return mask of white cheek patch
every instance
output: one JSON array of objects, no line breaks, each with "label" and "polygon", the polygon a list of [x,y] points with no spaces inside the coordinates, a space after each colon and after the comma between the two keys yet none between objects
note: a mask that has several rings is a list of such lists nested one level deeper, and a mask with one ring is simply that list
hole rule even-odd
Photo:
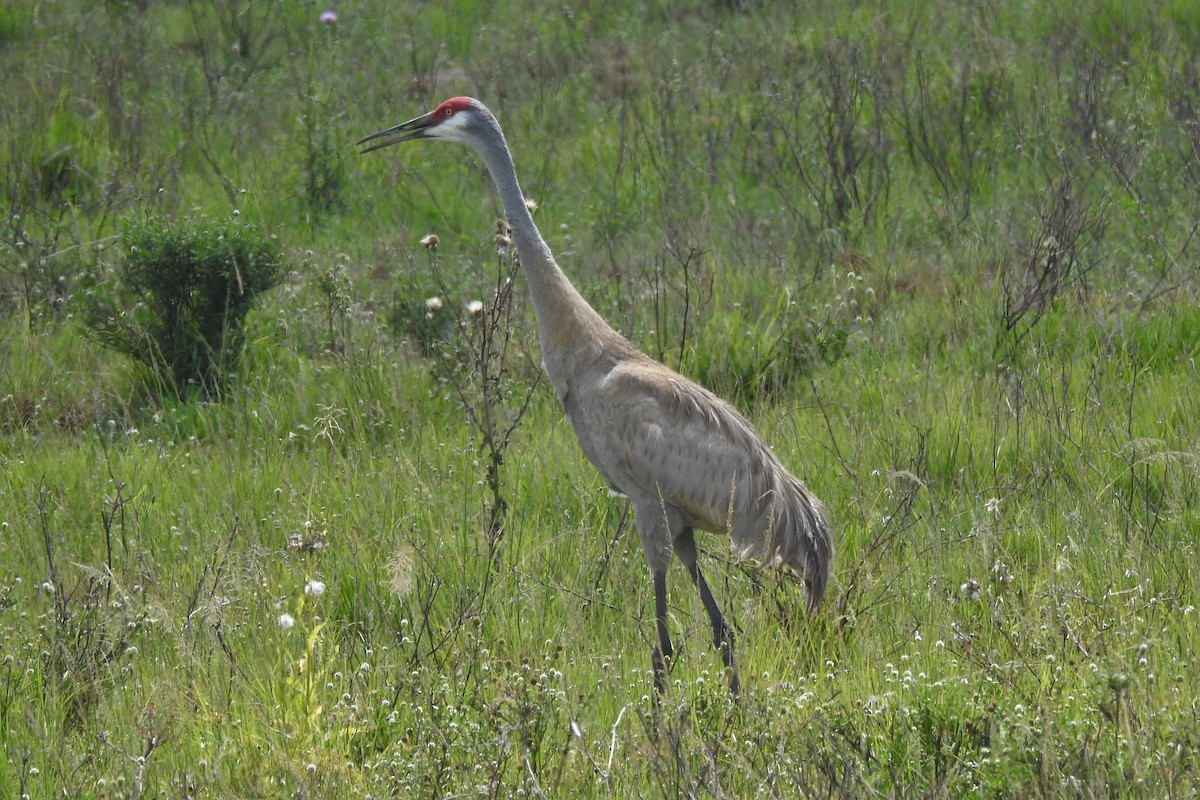
[{"label": "white cheek patch", "polygon": [[459,142],[466,143],[466,129],[467,121],[465,115],[458,113],[446,119],[430,130],[433,137]]}]

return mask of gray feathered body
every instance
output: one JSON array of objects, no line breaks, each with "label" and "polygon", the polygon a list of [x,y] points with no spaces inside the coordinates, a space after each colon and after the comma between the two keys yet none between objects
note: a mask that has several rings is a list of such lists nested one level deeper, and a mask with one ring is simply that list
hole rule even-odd
[{"label": "gray feathered body", "polygon": [[729,535],[734,552],[765,564],[787,568],[805,581],[810,609],[820,602],[825,592],[832,555],[831,535],[821,502],[783,466],[743,416],[713,393],[644,355],[623,339],[603,348],[608,355],[564,378],[554,381],[565,410],[584,451],[606,480],[650,516],[660,513],[669,523],[646,530],[639,526],[651,568],[665,569],[670,560],[675,517],[689,527]]}]

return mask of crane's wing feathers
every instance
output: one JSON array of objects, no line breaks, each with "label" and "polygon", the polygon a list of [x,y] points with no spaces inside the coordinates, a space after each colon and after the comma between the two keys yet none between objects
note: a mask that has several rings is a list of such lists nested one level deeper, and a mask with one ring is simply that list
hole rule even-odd
[{"label": "crane's wing feathers", "polygon": [[823,596],[833,549],[822,504],[775,457],[745,418],[716,395],[662,365],[645,357],[619,361],[598,385],[596,401],[609,422],[611,463],[598,465],[611,483],[632,499],[653,499],[679,509],[690,526],[730,534],[733,546],[741,555],[787,566],[806,580],[812,606]]}]

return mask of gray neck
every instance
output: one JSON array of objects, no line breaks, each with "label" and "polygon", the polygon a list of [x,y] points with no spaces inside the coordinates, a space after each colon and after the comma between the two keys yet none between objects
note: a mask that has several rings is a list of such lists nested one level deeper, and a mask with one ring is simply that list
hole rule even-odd
[{"label": "gray neck", "polygon": [[531,283],[543,279],[570,284],[555,262],[532,217],[520,188],[511,154],[499,125],[493,119],[489,119],[494,134],[483,137],[478,149],[495,184],[503,204],[508,222],[525,270]]},{"label": "gray neck", "polygon": [[558,266],[534,222],[518,183],[512,158],[498,123],[490,119],[495,134],[481,137],[477,148],[498,190],[529,287],[537,318],[545,368],[551,380],[561,392],[566,391],[563,383],[575,374],[583,360],[595,358],[608,348],[629,346],[581,296]]}]

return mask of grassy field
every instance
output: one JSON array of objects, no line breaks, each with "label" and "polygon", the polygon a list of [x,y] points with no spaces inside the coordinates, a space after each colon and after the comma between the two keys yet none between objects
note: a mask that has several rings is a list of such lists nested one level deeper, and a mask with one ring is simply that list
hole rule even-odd
[{"label": "grassy field", "polygon": [[[1200,792],[1199,646],[1200,350],[1200,7],[1193,2],[957,3],[595,2],[576,12],[545,1],[434,3],[193,1],[16,2],[0,7],[0,190],[0,738],[0,796],[33,798],[616,797],[1196,797]],[[629,512],[584,459],[539,367],[534,319],[511,253],[492,242],[500,206],[480,162],[461,147],[421,143],[359,158],[352,142],[464,92],[487,102],[503,123],[538,221],[563,267],[606,319],[649,352],[735,402],[830,511],[838,554],[827,600],[810,620],[795,582],[732,559],[721,537],[703,536],[705,571],[738,632],[743,698],[730,699],[702,606],[681,569],[670,574],[675,660],[660,715],[651,714],[651,584]],[[287,259],[287,278],[250,313],[238,368],[220,395],[172,394],[86,332],[86,311],[123,265],[122,219],[252,221],[270,233]],[[488,325],[473,323],[468,302],[482,301]]]}]

